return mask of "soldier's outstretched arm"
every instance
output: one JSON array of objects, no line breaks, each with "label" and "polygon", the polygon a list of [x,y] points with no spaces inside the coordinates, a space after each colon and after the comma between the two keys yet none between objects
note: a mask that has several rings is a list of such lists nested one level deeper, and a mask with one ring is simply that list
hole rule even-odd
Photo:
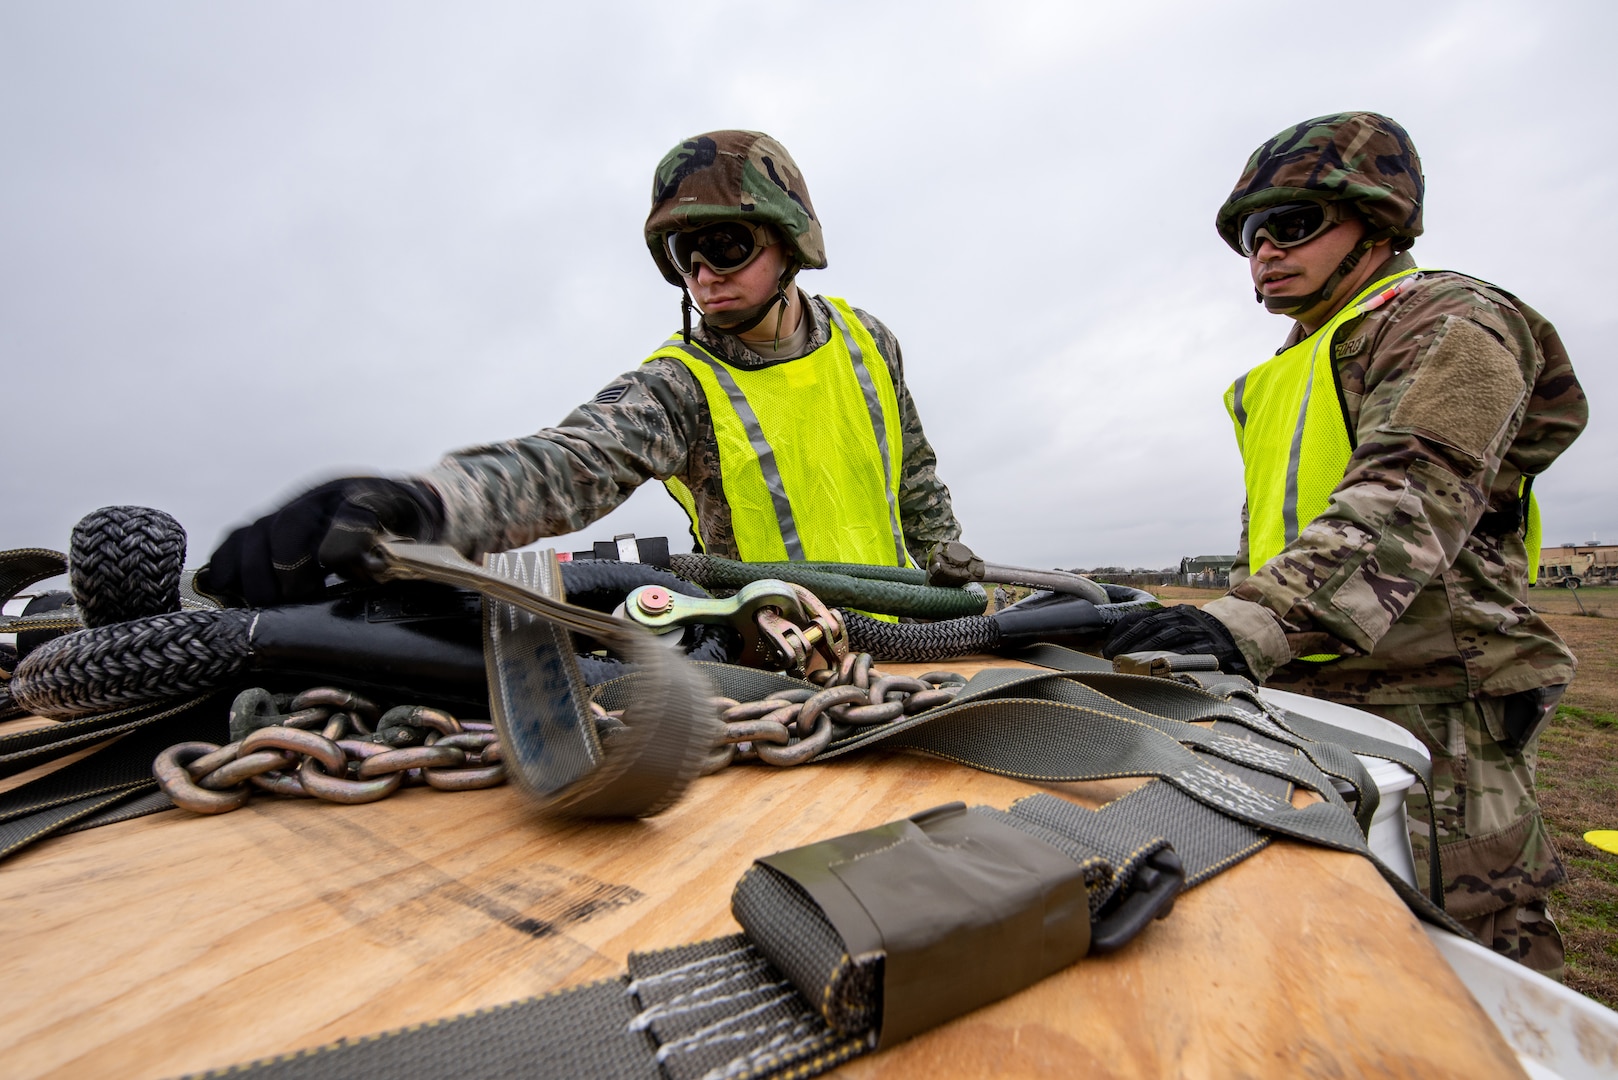
[{"label": "soldier's outstretched arm", "polygon": [[1370,652],[1428,582],[1452,564],[1487,507],[1505,456],[1522,425],[1531,387],[1538,381],[1543,359],[1520,312],[1452,274],[1401,296],[1372,329],[1356,431],[1356,446],[1345,475],[1324,511],[1278,554],[1205,609],[1231,630],[1255,675],[1261,678],[1295,657],[1317,653]]},{"label": "soldier's outstretched arm", "polygon": [[574,531],[615,508],[645,479],[674,475],[686,461],[692,410],[702,407],[701,391],[680,366],[660,360],[622,376],[556,426],[529,436],[453,453],[426,475],[405,478],[353,477],[323,483],[229,534],[212,555],[198,585],[223,601],[258,606],[304,601],[320,595],[328,572],[365,576],[361,558],[383,532],[427,542],[451,544],[468,555],[520,546],[542,537]]},{"label": "soldier's outstretched arm", "polygon": [[593,400],[573,410],[558,425],[518,438],[452,452],[421,478],[438,494],[445,508],[441,540],[469,555],[518,547],[543,537],[575,532],[617,507],[644,481],[677,475],[687,461],[694,418],[705,406],[700,388],[679,363],[659,359],[614,379]]}]

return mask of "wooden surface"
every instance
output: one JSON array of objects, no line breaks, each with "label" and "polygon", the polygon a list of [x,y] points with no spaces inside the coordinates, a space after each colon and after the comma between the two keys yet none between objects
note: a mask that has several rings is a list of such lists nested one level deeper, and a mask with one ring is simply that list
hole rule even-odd
[{"label": "wooden surface", "polygon": [[[698,781],[683,803],[653,820],[569,825],[536,818],[511,786],[456,795],[412,788],[385,802],[355,808],[267,798],[213,819],[173,811],[47,841],[1,865],[0,1075],[11,1077],[166,1077],[407,1025],[620,973],[629,952],[735,932],[727,902],[732,885],[755,856],[888,821],[953,799],[1004,807],[1033,787],[920,756],[874,753],[852,761],[784,770],[744,765]],[[902,1045],[846,1065],[839,1076],[912,1080],[980,1076],[1521,1077],[1513,1054],[1367,861],[1284,841],[1180,898],[1172,914],[1113,957],[1083,961],[1030,989]],[[1065,792],[1093,805],[1116,787]]]}]

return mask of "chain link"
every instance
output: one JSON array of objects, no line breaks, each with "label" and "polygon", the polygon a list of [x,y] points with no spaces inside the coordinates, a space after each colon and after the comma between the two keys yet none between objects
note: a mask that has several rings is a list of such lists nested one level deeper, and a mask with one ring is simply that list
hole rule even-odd
[{"label": "chain link", "polygon": [[[449,792],[501,785],[507,776],[492,723],[460,720],[445,711],[421,706],[399,706],[384,713],[361,696],[333,687],[318,687],[291,698],[284,713],[277,699],[262,688],[243,691],[230,706],[231,743],[184,742],[158,755],[152,768],[162,790],[181,808],[204,814],[226,813],[245,805],[255,790],[348,804],[378,801],[403,787],[423,784]],[[854,729],[916,715],[951,702],[967,682],[963,675],[939,670],[915,677],[887,673],[875,668],[870,653],[842,653],[835,664],[808,675],[820,689],[794,688],[749,703],[727,698],[711,699],[726,727],[702,771],[714,774],[736,761],[758,760],[782,767],[808,763],[838,737]],[[608,744],[623,727],[620,713],[590,703],[601,739]],[[838,637],[827,633],[813,644],[827,650]]]},{"label": "chain link", "polygon": [[[292,698],[284,714],[274,696],[261,689],[244,690],[233,702],[230,715],[232,741],[223,747],[207,742],[186,742],[171,747],[159,754],[152,768],[162,790],[181,808],[208,815],[228,812],[244,806],[255,790],[348,804],[368,803],[387,797],[403,786],[423,784],[444,791],[461,791],[496,786],[506,779],[500,747],[492,723],[460,720],[444,711],[420,706],[401,706],[384,713],[366,699],[345,690],[321,686]],[[351,730],[365,738],[345,738]]]},{"label": "chain link", "polygon": [[[916,677],[885,673],[874,667],[870,653],[844,655],[836,667],[818,670],[809,675],[822,689],[793,689],[771,694],[768,698],[746,703],[723,697],[712,699],[727,729],[704,767],[704,775],[717,772],[736,761],[759,760],[778,766],[800,765],[816,757],[833,739],[852,730],[919,714],[953,700],[967,682],[963,675],[939,670]],[[613,720],[613,714],[600,712],[601,717]]]}]

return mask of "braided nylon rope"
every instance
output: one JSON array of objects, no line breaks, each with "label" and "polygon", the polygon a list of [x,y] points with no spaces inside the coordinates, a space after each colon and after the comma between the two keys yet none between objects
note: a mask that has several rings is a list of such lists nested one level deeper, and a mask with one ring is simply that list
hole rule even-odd
[{"label": "braided nylon rope", "polygon": [[1000,627],[991,617],[981,615],[964,617],[930,624],[893,624],[849,610],[842,610],[851,649],[856,652],[868,652],[878,659],[901,662],[929,662],[989,651],[999,644],[1001,637]]},{"label": "braided nylon rope", "polygon": [[108,506],[87,514],[73,529],[68,557],[70,585],[86,627],[100,627],[180,610],[180,579],[186,547],[186,534],[178,521],[161,510],[135,506]]},{"label": "braided nylon rope", "polygon": [[114,625],[82,630],[44,643],[22,660],[10,685],[10,692],[20,706],[45,717],[67,717],[209,690],[246,669],[249,657],[249,631],[254,613],[238,609],[165,613]]}]

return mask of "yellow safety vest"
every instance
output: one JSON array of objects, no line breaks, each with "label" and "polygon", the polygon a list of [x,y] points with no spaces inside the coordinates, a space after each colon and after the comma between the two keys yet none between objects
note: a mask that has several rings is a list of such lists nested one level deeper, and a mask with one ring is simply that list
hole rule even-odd
[{"label": "yellow safety vest", "polygon": [[[742,561],[822,561],[897,566],[912,565],[905,547],[897,500],[902,458],[902,435],[896,391],[886,363],[871,335],[844,300],[827,297],[832,323],[827,343],[804,357],[754,370],[733,367],[696,343],[673,338],[647,359],[677,359],[691,372],[703,389],[717,438],[724,494]],[[702,536],[695,501],[689,489],[677,477],[663,481]]]},{"label": "yellow safety vest", "polygon": [[[1354,448],[1336,383],[1332,342],[1340,325],[1381,307],[1411,283],[1412,275],[1435,271],[1414,268],[1372,284],[1313,334],[1239,377],[1227,391],[1224,398],[1243,460],[1248,519],[1247,530],[1249,565],[1253,572],[1283,550],[1308,524],[1326,510],[1332,494],[1344,478]],[[1540,523],[1537,503],[1530,490],[1526,540],[1530,582],[1536,581],[1540,546]],[[1333,655],[1322,654],[1305,660],[1335,659]]]}]

